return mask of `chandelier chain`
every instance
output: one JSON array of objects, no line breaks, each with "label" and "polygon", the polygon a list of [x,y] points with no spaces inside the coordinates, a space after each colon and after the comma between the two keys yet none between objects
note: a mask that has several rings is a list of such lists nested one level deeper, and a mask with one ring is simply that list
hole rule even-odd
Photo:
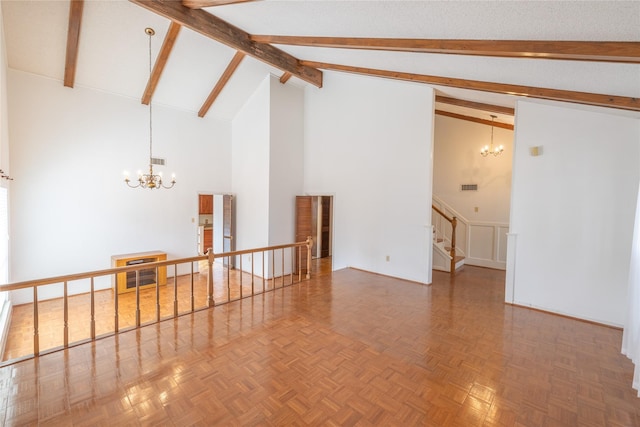
[{"label": "chandelier chain", "polygon": [[[152,103],[150,98],[148,103],[149,113],[149,172],[147,173],[138,172],[137,184],[132,184],[126,172],[125,173],[125,182],[130,188],[157,189],[164,188],[169,189],[173,187],[176,182],[174,174],[171,181],[168,186],[164,184],[162,178],[162,173],[155,174],[153,170],[153,157],[152,150],[153,132],[152,109]],[[146,28],[145,32],[149,37],[148,49],[149,55],[149,81],[151,80],[152,74],[152,41],[151,37],[156,33],[152,28]]]},{"label": "chandelier chain", "polygon": [[[149,137],[150,141],[149,148],[149,164],[151,168],[152,162],[152,136],[153,138],[152,131],[152,103],[150,98],[149,103]],[[152,70],[152,52],[151,39],[153,34],[151,31],[147,31],[149,42],[148,44],[149,48],[149,75],[151,78]]]}]

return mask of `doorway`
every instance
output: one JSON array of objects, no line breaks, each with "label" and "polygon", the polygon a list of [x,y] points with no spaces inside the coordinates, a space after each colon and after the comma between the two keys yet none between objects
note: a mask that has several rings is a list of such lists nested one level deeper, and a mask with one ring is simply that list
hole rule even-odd
[{"label": "doorway", "polygon": [[[481,122],[437,115],[434,122],[432,204],[450,218],[456,217],[456,263],[504,270],[506,266],[506,251],[509,223],[513,158],[513,116],[500,114],[496,122],[486,120]],[[450,271],[451,224],[432,209],[432,224],[436,229],[433,245],[432,268],[446,271]],[[485,144],[504,147],[504,153],[496,156],[482,156],[479,149]],[[471,114],[480,115],[485,114],[476,112]],[[487,111],[486,118],[492,117]]]},{"label": "doorway", "polygon": [[[309,236],[313,239],[312,254],[312,270],[323,272],[332,270],[333,236],[333,196],[315,195],[311,196],[296,196],[296,213],[295,242],[305,241]],[[307,269],[306,258],[302,256],[301,265],[303,272]]]},{"label": "doorway", "polygon": [[[198,231],[197,237],[198,254],[205,255],[210,247],[214,253],[221,253],[235,251],[235,196],[228,194],[198,194]],[[233,268],[235,264],[234,257],[230,259],[216,259],[216,261]]]}]

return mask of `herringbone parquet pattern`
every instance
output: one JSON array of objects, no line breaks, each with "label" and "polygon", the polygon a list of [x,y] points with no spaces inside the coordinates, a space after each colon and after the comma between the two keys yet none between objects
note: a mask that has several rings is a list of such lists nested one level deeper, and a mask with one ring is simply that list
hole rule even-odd
[{"label": "herringbone parquet pattern", "polygon": [[434,271],[434,285],[424,286],[354,270],[343,270],[289,287],[115,336],[0,369],[0,419],[7,425],[228,425],[541,426],[640,426],[640,401],[631,388],[632,365],[619,351],[622,331],[504,304],[504,272],[466,266],[454,279]]}]

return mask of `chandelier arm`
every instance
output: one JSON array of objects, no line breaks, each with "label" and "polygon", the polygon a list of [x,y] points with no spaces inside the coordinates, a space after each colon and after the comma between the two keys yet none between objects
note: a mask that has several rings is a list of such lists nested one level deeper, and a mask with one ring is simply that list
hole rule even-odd
[{"label": "chandelier arm", "polygon": [[127,179],[125,179],[125,183],[131,188],[137,188],[141,186],[140,180],[137,185],[131,185],[130,181],[127,177]]}]

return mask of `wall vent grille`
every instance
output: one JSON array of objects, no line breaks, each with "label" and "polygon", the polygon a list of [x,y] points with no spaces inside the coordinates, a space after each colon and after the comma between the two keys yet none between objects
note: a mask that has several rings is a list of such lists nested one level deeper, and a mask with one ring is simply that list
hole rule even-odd
[{"label": "wall vent grille", "polygon": [[151,164],[154,165],[164,166],[165,164],[165,159],[161,158],[151,158]]},{"label": "wall vent grille", "polygon": [[462,184],[461,187],[461,191],[477,191],[478,189],[478,185],[476,184]]}]

